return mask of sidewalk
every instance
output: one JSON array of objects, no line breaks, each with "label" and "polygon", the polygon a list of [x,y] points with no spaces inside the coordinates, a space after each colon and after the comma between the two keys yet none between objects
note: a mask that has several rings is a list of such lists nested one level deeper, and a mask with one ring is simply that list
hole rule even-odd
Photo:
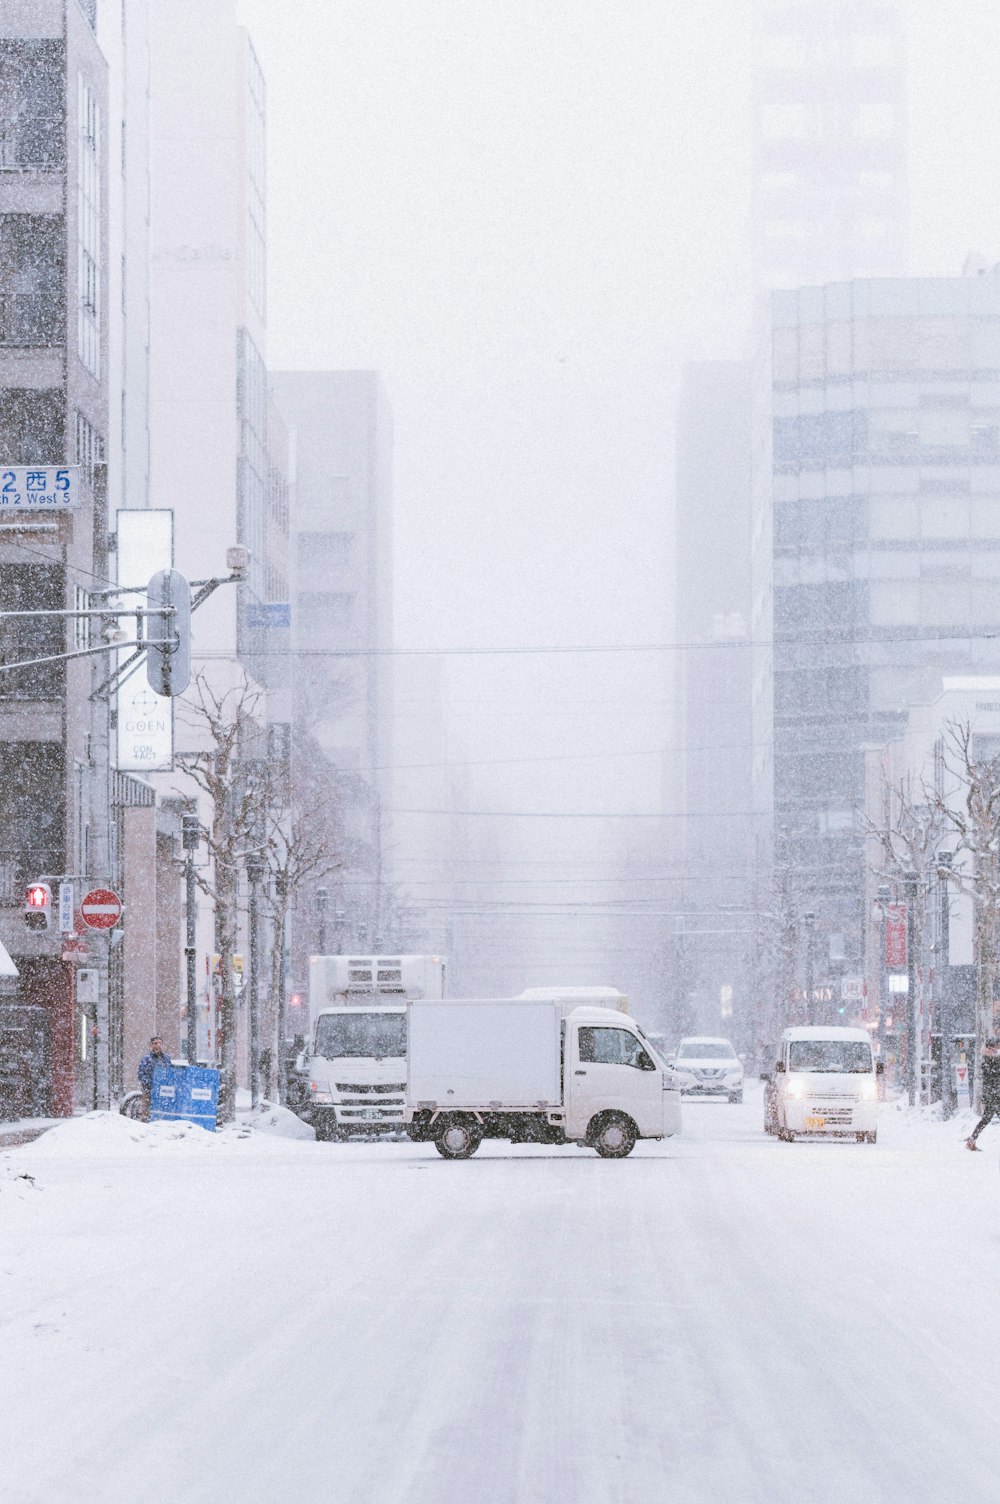
[{"label": "sidewalk", "polygon": [[0,1121],[0,1152],[31,1142],[50,1128],[66,1121],[66,1118],[32,1118],[9,1121]]}]

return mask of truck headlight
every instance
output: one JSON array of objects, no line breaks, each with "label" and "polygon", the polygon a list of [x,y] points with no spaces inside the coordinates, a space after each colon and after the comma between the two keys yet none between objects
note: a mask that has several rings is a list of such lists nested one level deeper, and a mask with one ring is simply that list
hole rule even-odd
[{"label": "truck headlight", "polygon": [[798,1099],[802,1098],[804,1091],[803,1083],[799,1080],[792,1078],[788,1080],[787,1089],[787,1095],[792,1098]]},{"label": "truck headlight", "polygon": [[874,1078],[867,1078],[862,1081],[860,1095],[862,1100],[872,1101],[876,1099],[877,1095],[877,1084]]},{"label": "truck headlight", "polygon": [[310,1095],[313,1103],[322,1104],[332,1104],[332,1096],[329,1090],[321,1087],[317,1082],[310,1081]]}]

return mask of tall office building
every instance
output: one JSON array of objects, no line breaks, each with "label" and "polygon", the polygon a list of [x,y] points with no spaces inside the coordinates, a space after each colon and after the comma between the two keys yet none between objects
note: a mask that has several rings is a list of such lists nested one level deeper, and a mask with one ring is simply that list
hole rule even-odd
[{"label": "tall office building", "polygon": [[754,231],[756,284],[765,288],[825,283],[855,277],[897,275],[903,272],[906,212],[904,39],[900,5],[876,0],[766,0],[759,15],[754,113]]},{"label": "tall office building", "polygon": [[683,781],[674,798],[684,817],[671,855],[680,857],[676,906],[689,916],[676,924],[671,946],[684,951],[689,1026],[718,1032],[723,999],[742,1004],[746,918],[750,903],[754,835],[751,817],[751,725],[750,580],[752,389],[751,363],[712,361],[685,367],[677,420],[676,455],[675,552],[679,565],[675,589],[677,657],[677,753],[668,754],[668,765]]},{"label": "tall office building", "polygon": [[[82,504],[70,515],[0,517],[0,603],[6,610],[82,608],[107,576],[107,506],[104,461],[108,422],[107,68],[95,37],[95,4],[71,0],[38,0],[30,5],[4,5],[0,15],[0,465],[80,465]],[[86,658],[0,674],[0,936],[20,972],[0,985],[0,1112],[69,1112],[88,1065],[75,1013],[72,963],[65,962],[58,926],[46,933],[27,934],[21,915],[27,881],[70,873],[88,876],[107,853],[108,770],[91,735],[103,712],[89,703],[93,674]],[[4,660],[8,665],[82,646],[86,631],[52,617],[3,621]]]},{"label": "tall office building", "polygon": [[[241,544],[250,552],[246,581],[218,589],[192,617],[192,667],[217,696],[246,683],[251,714],[238,752],[239,777],[252,778],[263,759],[271,760],[279,784],[287,768],[289,711],[284,697],[289,633],[287,435],[272,399],[266,361],[266,93],[264,77],[249,35],[237,22],[237,0],[172,0],[168,6],[131,0],[127,11],[142,13],[148,36],[149,245],[149,507],[173,513],[174,565],[191,581],[226,574],[228,547]],[[210,959],[219,949],[212,904],[198,903],[198,1048],[214,1054],[218,1044],[216,1005],[220,978]],[[174,710],[180,753],[203,748],[206,726],[190,708],[201,694],[195,683],[181,706],[151,705],[167,725]],[[194,785],[175,772],[150,775],[161,796],[197,795]],[[136,675],[140,711],[153,698]],[[240,1009],[238,1047],[242,1054],[247,1009]],[[201,824],[211,824],[212,813],[202,798]],[[123,431],[132,434],[127,403]]]},{"label": "tall office building", "polygon": [[[973,266],[966,277],[851,282],[774,294],[771,393],[774,417],[772,475],[756,492],[754,632],[759,641],[755,741],[767,743],[770,718],[768,668],[773,670],[773,781],[776,860],[794,876],[800,907],[816,912],[816,964],[834,975],[859,965],[863,933],[864,853],[855,813],[863,802],[864,747],[900,733],[910,705],[939,691],[942,677],[998,673],[1000,656],[1000,276]],[[769,782],[771,769],[759,763],[758,781]]]},{"label": "tall office building", "polygon": [[225,572],[225,547],[239,542],[250,548],[250,573],[245,586],[217,592],[195,618],[194,658],[202,667],[227,656],[261,686],[268,682],[267,616],[255,609],[270,601],[287,602],[287,519],[268,479],[284,462],[268,431],[269,409],[266,357],[266,99],[263,75],[247,31],[237,25],[235,0],[173,0],[170,6],[152,6],[149,15],[151,182],[150,383],[151,466],[150,503],[176,512],[176,566],[192,579]]},{"label": "tall office building", "polygon": [[291,431],[293,459],[292,500],[292,613],[295,660],[295,734],[301,745],[312,744],[328,765],[345,832],[347,864],[329,885],[337,891],[330,939],[345,947],[370,949],[389,942],[385,856],[388,845],[381,790],[391,761],[391,660],[385,651],[392,646],[392,429],[390,412],[377,373],[370,371],[275,372],[274,393]]}]

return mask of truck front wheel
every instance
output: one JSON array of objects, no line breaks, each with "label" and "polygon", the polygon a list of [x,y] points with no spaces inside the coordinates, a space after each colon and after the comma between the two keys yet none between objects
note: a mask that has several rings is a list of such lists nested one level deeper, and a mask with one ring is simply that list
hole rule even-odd
[{"label": "truck front wheel", "polygon": [[434,1140],[437,1151],[444,1157],[450,1159],[462,1159],[470,1157],[480,1146],[482,1135],[478,1124],[472,1119],[452,1117],[442,1120],[437,1135]]},{"label": "truck front wheel", "polygon": [[588,1139],[599,1155],[608,1158],[623,1158],[628,1156],[634,1148],[637,1136],[635,1126],[630,1119],[623,1114],[615,1112],[608,1112],[593,1122],[588,1133]]}]

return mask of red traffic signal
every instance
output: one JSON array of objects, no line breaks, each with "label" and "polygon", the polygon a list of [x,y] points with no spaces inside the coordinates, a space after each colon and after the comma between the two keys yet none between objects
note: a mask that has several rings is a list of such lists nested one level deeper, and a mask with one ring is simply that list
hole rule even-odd
[{"label": "red traffic signal", "polygon": [[46,883],[38,882],[26,888],[24,911],[24,919],[28,928],[34,930],[47,930],[51,927],[52,905],[51,887]]},{"label": "red traffic signal", "polygon": [[289,1000],[289,1006],[294,1009],[301,1007],[303,999],[301,995],[297,993],[291,993]]}]

